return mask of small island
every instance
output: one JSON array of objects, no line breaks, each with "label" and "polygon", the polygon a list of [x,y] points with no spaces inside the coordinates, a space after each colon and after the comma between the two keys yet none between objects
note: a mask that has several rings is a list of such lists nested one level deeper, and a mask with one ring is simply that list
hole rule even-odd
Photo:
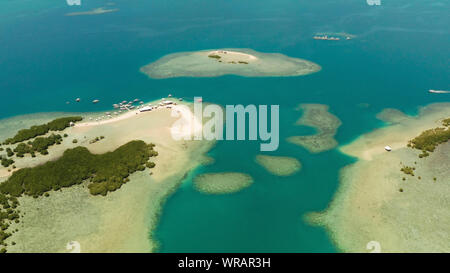
[{"label": "small island", "polygon": [[203,193],[210,194],[228,194],[238,192],[252,185],[253,181],[252,177],[248,175],[243,173],[231,172],[226,172],[222,173],[207,173],[199,175],[194,178],[194,187],[199,191]]},{"label": "small island", "polygon": [[288,138],[288,141],[294,144],[304,147],[312,153],[320,153],[335,148],[338,144],[334,137],[338,129],[342,124],[339,118],[332,114],[328,111],[329,107],[327,105],[317,104],[301,104],[298,109],[303,111],[303,115],[296,123],[296,125],[310,126],[316,129],[317,133],[313,135],[303,136],[293,136]]},{"label": "small island", "polygon": [[321,67],[315,63],[302,59],[289,57],[285,55],[277,53],[263,53],[248,49],[219,49],[217,50],[207,50],[192,52],[185,52],[169,54],[154,62],[142,67],[140,71],[148,76],[148,77],[158,79],[180,77],[216,77],[229,74],[251,77],[271,77],[298,76],[310,74],[320,71]]},{"label": "small island", "polygon": [[301,170],[302,165],[296,158],[280,156],[256,155],[256,162],[266,169],[269,172],[275,175],[280,176],[289,176],[294,174]]}]

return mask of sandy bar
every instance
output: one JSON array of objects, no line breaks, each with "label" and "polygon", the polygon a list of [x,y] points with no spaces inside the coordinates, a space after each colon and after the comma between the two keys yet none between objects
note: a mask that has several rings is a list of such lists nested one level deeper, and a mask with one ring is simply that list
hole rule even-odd
[{"label": "sandy bar", "polygon": [[[80,242],[82,252],[148,252],[157,250],[158,244],[151,238],[151,234],[156,225],[164,201],[179,185],[187,172],[205,161],[204,155],[214,143],[203,141],[174,140],[171,135],[172,124],[181,118],[195,122],[191,111],[177,111],[178,117],[172,116],[172,109],[163,107],[154,111],[140,113],[130,112],[107,120],[81,123],[62,132],[69,135],[62,144],[51,147],[48,156],[39,155],[33,159],[28,156],[16,163],[17,167],[35,166],[49,160],[59,158],[65,149],[77,146],[84,146],[94,153],[104,153],[113,150],[129,141],[138,139],[156,144],[155,150],[160,154],[154,159],[157,167],[150,169],[130,175],[131,181],[123,186],[120,190],[110,193],[105,197],[89,195],[87,187],[80,186],[64,189],[59,192],[51,192],[49,197],[41,197],[36,199],[21,196],[19,209],[25,213],[20,224],[11,226],[12,230],[17,227],[19,231],[9,238],[8,242],[16,242],[16,246],[8,245],[8,252],[68,252],[66,246],[69,241]],[[105,136],[104,140],[92,144],[88,142],[98,136]],[[78,139],[78,144],[72,143],[72,139]],[[182,103],[189,109],[190,104]],[[52,114],[46,121],[54,118]]]},{"label": "sandy bar", "polygon": [[230,194],[238,192],[246,188],[251,186],[253,183],[253,178],[249,175],[244,173],[230,172],[224,172],[220,173],[206,173],[198,175],[194,179],[194,188],[200,192],[207,194]]},{"label": "sandy bar", "polygon": [[274,175],[281,176],[289,176],[294,174],[301,170],[302,164],[295,158],[291,157],[279,156],[257,155],[255,159],[256,163],[260,164],[263,167],[270,173]]},{"label": "sandy bar", "polygon": [[[393,117],[383,116],[389,120],[396,120],[396,123],[364,135],[353,142],[340,148],[343,153],[359,158],[356,163],[346,167],[341,171],[340,186],[329,208],[325,212],[309,214],[308,219],[312,222],[327,228],[339,249],[346,252],[369,252],[366,245],[373,240],[381,245],[381,252],[450,252],[450,213],[448,209],[450,205],[450,180],[450,143],[441,144],[428,158],[418,159],[419,151],[406,147],[407,142],[425,130],[439,126],[443,118],[450,117],[450,103],[440,103],[421,108],[419,115],[405,118],[396,111],[389,110]],[[415,168],[415,176],[407,176],[399,170],[403,166],[411,166]],[[389,153],[383,148],[388,145],[394,149]]]},{"label": "sandy bar", "polygon": [[265,53],[259,52],[249,49],[217,49],[215,50],[204,50],[200,51],[175,53],[164,56],[158,60],[142,67],[140,71],[150,77],[158,79],[178,77],[216,77],[229,74],[250,77],[271,77],[298,76],[310,74],[320,71],[321,67],[313,62],[297,58],[289,57],[285,55],[277,53]]}]

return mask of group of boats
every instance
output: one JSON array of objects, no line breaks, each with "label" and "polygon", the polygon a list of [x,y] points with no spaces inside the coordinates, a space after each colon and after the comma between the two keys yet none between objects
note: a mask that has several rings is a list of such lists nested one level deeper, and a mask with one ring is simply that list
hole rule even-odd
[{"label": "group of boats", "polygon": [[[123,101],[119,103],[113,104],[113,108],[117,110],[113,112],[106,112],[103,116],[96,118],[90,117],[89,120],[100,121],[104,119],[110,119],[114,116],[118,116],[124,112],[130,111],[135,109],[141,112],[146,112],[154,110],[160,108],[172,108],[172,106],[177,104],[175,101],[163,98],[158,104],[152,105],[151,104],[145,105],[143,101],[136,99],[129,101]],[[169,98],[173,96],[170,93]],[[182,101],[182,98],[177,99]]]},{"label": "group of boats", "polygon": [[[313,38],[313,39],[318,40],[325,40],[338,41],[342,39],[340,37],[336,37],[325,35],[315,35]],[[351,38],[350,36],[346,36],[345,38],[346,40],[350,40]]]},{"label": "group of boats", "polygon": [[131,110],[137,107],[134,104],[138,103],[143,106],[144,102],[139,100],[140,99],[135,99],[131,101],[127,101],[125,100],[117,104],[113,104],[113,106],[115,109],[126,110]]},{"label": "group of boats", "polygon": [[156,105],[150,105],[144,106],[139,109],[140,112],[146,112],[151,111],[160,107],[171,108],[172,108],[173,105],[177,105],[177,103],[173,101],[169,100],[166,100],[164,99]]}]

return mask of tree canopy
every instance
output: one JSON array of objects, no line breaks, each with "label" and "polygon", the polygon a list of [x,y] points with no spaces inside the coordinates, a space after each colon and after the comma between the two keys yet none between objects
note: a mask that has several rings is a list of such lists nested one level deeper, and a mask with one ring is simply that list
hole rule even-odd
[{"label": "tree canopy", "polygon": [[91,182],[88,186],[92,195],[100,194],[104,195],[121,187],[129,175],[139,170],[143,170],[150,157],[156,155],[156,151],[153,150],[154,144],[147,145],[144,141],[132,141],[111,152],[98,155],[90,153],[88,149],[84,147],[78,147],[66,150],[61,158],[32,168],[24,168],[14,172],[10,178],[0,185],[0,192],[4,194],[9,194],[17,197],[23,194],[34,196],[39,196],[50,190],[58,190],[64,187],[69,187],[87,180]]},{"label": "tree canopy", "polygon": [[151,168],[155,167],[155,163],[149,161],[150,157],[159,155],[154,149],[154,144],[147,144],[142,141],[132,141],[112,151],[102,154],[92,154],[86,147],[78,147],[66,150],[60,158],[35,167],[21,169],[13,173],[9,179],[0,184],[0,245],[4,246],[0,252],[6,252],[6,245],[5,240],[13,234],[7,231],[11,222],[19,222],[20,216],[17,208],[19,204],[17,197],[24,195],[32,196],[36,198],[43,195],[48,196],[48,192],[52,190],[56,191],[62,188],[80,184],[87,181],[89,190],[92,195],[105,195],[120,188],[123,184],[129,181],[128,176],[137,171],[144,171],[146,167]]},{"label": "tree canopy", "polygon": [[420,135],[409,141],[408,146],[422,151],[422,154],[418,157],[425,157],[429,155],[429,152],[433,152],[438,145],[447,142],[450,138],[450,129],[448,127],[450,122],[450,118],[443,120],[442,124],[448,128],[446,128],[440,127],[432,129],[427,130],[421,133]]},{"label": "tree canopy", "polygon": [[27,140],[31,139],[37,136],[45,135],[50,131],[61,131],[70,126],[70,122],[77,122],[82,120],[82,117],[78,116],[71,117],[65,117],[56,119],[45,124],[32,126],[30,128],[26,129],[19,130],[14,137],[6,139],[3,144],[15,144]]}]

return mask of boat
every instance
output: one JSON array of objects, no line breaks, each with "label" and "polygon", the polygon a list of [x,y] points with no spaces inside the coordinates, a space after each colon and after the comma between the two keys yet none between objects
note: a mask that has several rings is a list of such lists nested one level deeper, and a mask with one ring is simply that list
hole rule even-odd
[{"label": "boat", "polygon": [[80,98],[76,98],[75,102],[76,100],[76,102],[80,102]]},{"label": "boat", "polygon": [[384,149],[389,152],[393,150],[392,149],[390,146],[385,146]]},{"label": "boat", "polygon": [[99,101],[100,100],[96,99],[92,101],[94,104],[98,103]]},{"label": "boat", "polygon": [[434,90],[430,89],[429,92],[430,93],[441,93],[439,94],[446,93],[450,93],[450,91],[442,90]]}]

